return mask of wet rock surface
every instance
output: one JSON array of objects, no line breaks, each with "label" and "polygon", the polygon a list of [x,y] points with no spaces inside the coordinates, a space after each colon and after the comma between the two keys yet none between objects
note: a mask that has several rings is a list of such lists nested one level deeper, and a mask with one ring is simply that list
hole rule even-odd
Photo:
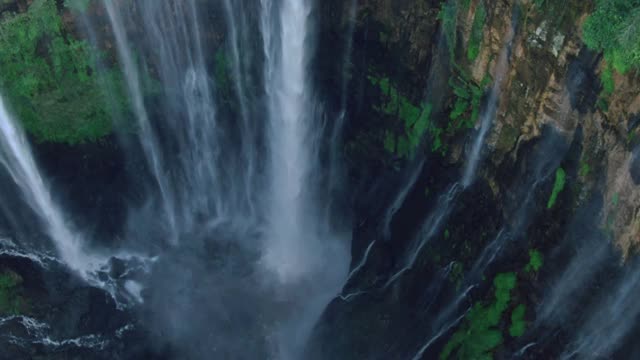
[{"label": "wet rock surface", "polygon": [[[607,99],[607,109],[601,106],[603,55],[587,49],[581,38],[581,26],[593,2],[570,1],[557,8],[538,9],[531,1],[473,1],[457,13],[453,32],[458,41],[449,52],[439,1],[357,0],[351,56],[346,67],[343,62],[349,23],[349,2],[332,0],[316,4],[319,28],[314,37],[319,49],[311,63],[314,81],[327,96],[327,111],[331,116],[345,112],[343,155],[351,190],[343,201],[354,209],[351,272],[342,292],[332,300],[315,327],[304,356],[309,359],[437,359],[457,332],[470,324],[467,314],[475,308],[493,304],[496,275],[511,272],[517,279],[498,323],[490,328],[502,337],[490,352],[495,359],[527,359],[556,358],[572,353],[594,335],[601,324],[617,327],[601,319],[603,306],[611,306],[607,294],[619,294],[621,308],[637,293],[623,284],[635,284],[635,253],[639,239],[640,161],[638,146],[639,81],[636,75],[614,75],[617,91]],[[0,256],[0,269],[11,269],[23,278],[23,296],[29,300],[29,310],[19,316],[0,317],[0,344],[7,359],[170,359],[185,356],[176,347],[152,341],[164,335],[148,329],[154,314],[134,308],[122,309],[105,291],[86,285],[57,262],[42,266],[35,260],[8,253]],[[148,172],[139,156],[124,156],[116,139],[108,138],[102,142],[77,146],[38,144],[35,153],[63,198],[83,224],[91,224],[103,243],[117,244],[128,204],[137,202],[148,189],[135,178],[123,178],[119,173]],[[451,117],[462,92],[478,91],[477,101],[485,104],[507,29],[517,21],[515,41],[498,102],[498,107],[475,182],[466,189],[459,184],[478,123],[456,128]],[[205,283],[172,284],[172,295],[192,297],[204,303],[216,299],[218,307],[233,306],[237,299],[272,295],[265,288],[248,293],[228,283],[221,294],[210,294]],[[210,321],[242,337],[244,327],[260,328],[264,323],[247,314],[246,323],[225,323],[218,311],[202,314],[182,310],[190,316],[185,339],[206,331]],[[204,266],[179,270],[166,265],[154,274],[156,283],[182,278],[180,271],[209,272],[231,248],[199,249],[197,244],[185,257],[196,256]],[[386,143],[389,133],[410,139],[416,125],[404,118],[406,108],[422,114],[430,102],[433,107],[423,138],[407,156]],[[615,358],[631,358],[640,352],[633,335],[639,330],[633,327],[612,333],[612,342],[589,350],[602,351]],[[473,36],[472,22],[481,7],[487,12],[479,52],[472,60],[466,50]],[[511,316],[518,305],[525,305],[526,332],[521,336],[510,335]],[[187,356],[201,358],[217,340],[212,334]],[[203,36],[217,48],[226,40],[222,26]],[[28,2],[0,1],[0,12],[24,11]],[[232,358],[233,347],[220,343],[209,355]],[[126,267],[114,260],[108,278],[125,277]],[[224,22],[213,5],[201,14],[209,22]],[[530,269],[533,250],[541,252],[545,262],[538,271]],[[155,297],[154,310],[177,306],[173,300]],[[269,347],[266,339],[248,339],[237,346]],[[15,209],[16,218],[30,218],[29,209]],[[20,221],[25,234],[33,235],[29,220]],[[340,90],[344,71],[349,74],[344,95]],[[233,103],[226,103],[221,111],[233,115]],[[464,91],[449,85],[452,81],[465,83]],[[481,110],[468,105],[464,117]],[[7,195],[3,206],[19,201]],[[201,250],[214,260],[203,262]],[[276,303],[273,307],[286,310],[287,304]],[[270,310],[259,309],[266,319]],[[638,317],[630,305],[629,316]],[[620,311],[610,317],[620,321]]]}]

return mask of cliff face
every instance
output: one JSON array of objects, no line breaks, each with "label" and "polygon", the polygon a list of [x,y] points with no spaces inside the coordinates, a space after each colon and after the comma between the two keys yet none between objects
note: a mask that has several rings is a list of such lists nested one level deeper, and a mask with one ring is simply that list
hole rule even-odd
[{"label": "cliff face", "polygon": [[[455,131],[450,131],[453,113],[458,112],[455,86],[434,87],[433,83],[451,83],[451,79],[463,75],[474,86],[480,87],[486,97],[490,87],[486,79],[496,79],[496,66],[511,26],[516,32],[506,75],[501,83],[496,117],[487,139],[489,163],[481,174],[490,185],[500,183],[495,170],[507,162],[516,163],[519,146],[540,138],[543,128],[548,125],[563,133],[570,142],[577,128],[582,132],[580,163],[574,178],[583,185],[582,192],[587,193],[603,180],[606,204],[616,197],[616,215],[610,219],[619,246],[626,255],[633,246],[638,214],[631,204],[635,202],[633,174],[637,118],[640,97],[636,73],[613,74],[615,91],[608,95],[603,89],[601,76],[607,65],[600,54],[586,47],[582,38],[582,28],[585,20],[595,7],[591,2],[572,1],[567,3],[498,1],[489,4],[481,1],[420,2],[414,1],[359,1],[358,5],[353,64],[353,81],[364,87],[365,98],[371,101],[372,109],[367,109],[356,96],[350,98],[358,127],[350,133],[353,141],[347,145],[349,151],[366,137],[372,147],[384,152],[385,134],[372,134],[371,123],[392,129],[394,120],[404,120],[402,105],[389,111],[384,107],[394,100],[370,78],[375,77],[389,80],[391,92],[397,91],[400,98],[416,106],[434,99],[442,100],[440,113],[432,113],[433,125],[443,131],[426,131],[426,142],[442,142],[447,149],[441,153],[444,162],[460,166],[464,161],[462,151],[468,138]],[[364,151],[376,158],[369,160],[397,168],[393,163],[404,156],[387,150],[388,159],[369,148]],[[463,110],[463,117],[476,117],[477,103]],[[461,130],[479,126],[477,118],[466,125]],[[360,124],[359,115],[368,110],[366,124]],[[493,187],[495,193],[507,190]]]},{"label": "cliff face", "polygon": [[[313,77],[330,115],[345,113],[343,158],[346,164],[354,215],[351,273],[341,294],[332,302],[315,329],[307,359],[510,358],[519,353],[525,358],[557,358],[582,325],[581,310],[552,321],[553,307],[564,307],[572,301],[590,310],[607,285],[623,277],[621,263],[632,264],[640,237],[640,132],[640,79],[635,72],[617,73],[600,51],[586,47],[583,26],[596,7],[594,1],[508,0],[490,1],[476,0],[316,0],[317,51],[311,64]],[[24,125],[41,142],[35,147],[46,171],[75,192],[69,207],[89,218],[99,218],[96,233],[116,234],[125,217],[125,206],[143,186],[113,177],[127,166],[145,171],[135,154],[125,158],[111,134],[113,125],[102,122],[81,134],[74,133],[78,124],[61,115],[62,126],[35,121]],[[224,50],[227,39],[220,2],[201,1],[203,20],[211,25],[203,36],[211,51],[207,60],[220,84],[230,81]],[[59,53],[82,39],[77,15],[57,0],[56,9],[55,35],[65,39]],[[32,267],[15,261],[6,263],[23,278],[6,289],[21,288],[48,299]],[[115,62],[113,44],[97,6],[88,9],[101,31],[99,45],[109,69]],[[28,15],[30,0],[0,0],[2,23]],[[51,86],[26,106],[24,111],[57,104],[62,86]],[[79,303],[103,303],[103,296],[77,283],[68,292],[78,291]],[[105,112],[77,106],[72,114],[95,125]],[[479,161],[469,184],[465,180],[476,142],[480,144]],[[28,58],[50,58],[39,51],[42,37],[30,39]],[[581,285],[581,297],[562,289],[565,277]],[[233,115],[234,102],[224,98],[220,113]],[[91,318],[90,326],[98,328],[101,322],[87,309],[75,311]],[[78,69],[70,69],[62,80],[77,84]],[[53,306],[44,302],[31,312],[47,314]],[[107,303],[105,313],[114,311],[115,304]],[[595,249],[593,258],[579,251]],[[260,53],[260,41],[255,40],[255,54]],[[590,274],[588,280],[571,272]],[[584,246],[583,238],[596,239]],[[122,98],[124,114],[129,105]]]},{"label": "cliff face", "polygon": [[[597,4],[589,1],[409,1],[373,0],[357,2],[350,88],[347,110],[353,120],[347,125],[346,159],[356,188],[352,273],[341,297],[332,303],[316,331],[316,346],[309,351],[339,358],[472,358],[477,355],[508,358],[528,344],[513,325],[515,318],[541,323],[533,308],[544,308],[549,286],[565,271],[564,264],[580,262],[572,258],[577,223],[583,223],[589,210],[589,227],[611,254],[612,265],[632,257],[639,238],[637,132],[640,89],[636,72],[607,74],[609,65],[600,52],[586,47],[582,27]],[[481,129],[493,89],[497,89],[496,111],[485,141],[475,183],[465,190],[457,190],[474,143]],[[527,357],[536,358],[558,356],[572,335],[560,329],[555,339],[528,350]],[[517,276],[505,304],[494,302],[508,273]],[[594,292],[575,302],[588,303],[597,297],[603,278],[594,278],[582,284]],[[495,323],[479,325],[483,309],[500,310]],[[566,328],[577,327],[580,320],[568,316]],[[499,60],[506,50],[508,59],[505,70]],[[610,270],[604,278],[616,279],[617,270]],[[466,332],[477,339],[464,338]]]}]

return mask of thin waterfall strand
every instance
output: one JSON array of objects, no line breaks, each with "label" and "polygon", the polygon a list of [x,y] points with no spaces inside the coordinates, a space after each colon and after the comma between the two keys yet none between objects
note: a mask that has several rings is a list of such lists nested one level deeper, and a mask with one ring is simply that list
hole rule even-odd
[{"label": "thin waterfall strand", "polygon": [[175,207],[174,202],[169,193],[169,186],[165,172],[159,145],[153,130],[149,122],[149,117],[146,109],[144,103],[138,70],[129,47],[125,29],[115,6],[117,6],[111,1],[105,1],[104,5],[106,9],[116,41],[116,45],[118,49],[118,53],[129,90],[139,129],[141,142],[148,163],[159,188],[162,199],[162,205],[169,225],[170,237],[170,241],[175,244],[177,240],[176,220],[174,211]]},{"label": "thin waterfall strand", "polygon": [[62,211],[52,198],[51,193],[40,172],[33,156],[25,134],[9,114],[0,96],[0,161],[20,189],[25,200],[45,225],[46,231],[53,241],[58,252],[64,263],[87,279],[104,264],[105,260],[97,256],[90,254],[84,250],[82,236],[71,228],[65,219]]}]

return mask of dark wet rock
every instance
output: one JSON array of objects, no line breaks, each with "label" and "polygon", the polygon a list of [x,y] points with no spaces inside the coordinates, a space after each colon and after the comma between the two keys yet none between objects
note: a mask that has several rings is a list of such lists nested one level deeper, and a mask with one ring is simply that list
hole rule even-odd
[{"label": "dark wet rock", "polygon": [[596,73],[597,68],[601,59],[601,55],[584,47],[581,50],[576,59],[570,63],[567,73],[567,88],[572,108],[577,110],[582,114],[589,112],[593,112],[595,108],[601,88],[598,77]]},{"label": "dark wet rock", "polygon": [[629,172],[633,181],[635,185],[640,185],[640,148],[636,148],[633,152],[633,153],[629,167]]},{"label": "dark wet rock", "polygon": [[119,278],[124,275],[124,274],[127,269],[127,264],[123,260],[113,257],[110,260],[110,270],[109,277],[114,278]]},{"label": "dark wet rock", "polygon": [[634,131],[640,124],[640,114],[634,114],[629,117],[629,119],[627,129],[630,132]]},{"label": "dark wet rock", "polygon": [[127,359],[136,352],[124,345],[125,337],[145,344],[144,335],[136,329],[137,324],[128,311],[118,309],[112,297],[102,289],[88,286],[80,279],[65,268],[54,262],[45,263],[46,268],[25,258],[1,257],[0,267],[12,269],[24,279],[22,295],[27,303],[24,312],[14,315],[13,320],[6,317],[0,320],[0,345],[4,349],[0,359]]}]

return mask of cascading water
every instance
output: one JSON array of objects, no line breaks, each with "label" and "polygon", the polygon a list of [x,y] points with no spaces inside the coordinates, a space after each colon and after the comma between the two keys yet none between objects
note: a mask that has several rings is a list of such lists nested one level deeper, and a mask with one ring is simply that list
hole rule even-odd
[{"label": "cascading water", "polygon": [[[8,110],[0,98],[0,258],[0,347],[14,358],[42,358],[327,359],[381,358],[400,359],[519,357],[527,358],[626,357],[640,353],[633,340],[640,327],[630,320],[640,317],[638,264],[631,255],[624,266],[610,242],[620,231],[633,244],[637,228],[618,229],[622,220],[638,221],[632,199],[638,199],[639,167],[629,150],[635,146],[637,120],[629,114],[627,143],[620,142],[622,122],[608,127],[621,102],[615,91],[605,100],[598,81],[606,79],[600,55],[579,49],[580,32],[545,20],[547,2],[525,3],[522,15],[519,0],[500,2],[450,0],[445,2],[328,0],[93,0],[89,1],[11,0],[0,6],[0,46],[10,26],[52,25],[35,38],[30,31],[16,31],[11,42],[32,42],[19,51],[43,72],[65,72],[57,87],[27,91],[33,76],[0,75]],[[62,86],[79,85],[72,95],[91,88],[91,105],[115,121],[95,141],[59,143],[44,137],[34,127],[56,125],[52,111],[29,114],[32,109],[58,110],[75,103]],[[0,68],[19,69],[13,52],[0,47]],[[67,124],[72,130],[91,125],[95,112]],[[480,78],[490,71],[494,82],[486,95]],[[615,87],[637,86],[615,72]],[[486,171],[480,171],[488,149],[495,152]],[[419,110],[427,105],[432,109],[427,124]],[[548,81],[530,81],[542,69]],[[466,133],[479,111],[477,130]],[[348,269],[351,236],[354,256]],[[71,58],[74,66],[58,66]]]},{"label": "cascading water", "polygon": [[448,217],[451,210],[452,204],[460,193],[461,189],[459,183],[454,183],[445,194],[440,197],[431,215],[423,224],[415,237],[415,241],[411,246],[403,262],[404,266],[390,277],[384,287],[386,288],[392,284],[405,272],[412,269],[421,252],[425,246],[441,228],[442,224]]},{"label": "cascading water", "polygon": [[473,142],[471,150],[469,154],[463,176],[462,183],[465,188],[469,187],[472,184],[482,157],[482,150],[487,136],[491,128],[496,116],[500,94],[500,90],[505,79],[509,68],[509,62],[517,25],[517,6],[512,17],[512,23],[509,27],[507,32],[505,45],[499,55],[494,72],[494,84],[491,90],[485,107],[480,117],[480,127]]},{"label": "cascading water", "polygon": [[[26,136],[22,130],[13,120],[0,97],[0,162],[18,187],[25,201],[41,220],[46,233],[53,242],[60,261],[72,270],[88,283],[106,291],[118,302],[118,306],[124,306],[119,301],[131,298],[130,288],[141,286],[135,281],[122,276],[122,283],[127,286],[123,289],[118,289],[116,282],[107,275],[111,269],[113,259],[129,263],[132,267],[145,272],[149,262],[154,260],[132,252],[117,250],[111,251],[110,256],[90,248],[83,233],[75,229],[72,223],[67,219],[63,210],[53,198],[51,192],[42,175],[34,158]],[[38,254],[33,248],[30,254],[23,254],[17,250],[12,250],[12,243],[2,245],[8,249],[1,252],[14,256],[22,257],[33,259],[42,266],[47,262],[55,261],[57,258],[44,254]],[[134,299],[141,303],[143,299]]]},{"label": "cascading water", "polygon": [[[511,49],[515,36],[515,30],[517,23],[514,14],[514,19],[497,63],[495,70],[496,77],[480,121],[480,130],[474,140],[473,147],[468,159],[460,184],[456,182],[450,186],[448,190],[439,200],[432,213],[424,222],[416,237],[415,242],[409,250],[403,267],[391,276],[385,285],[386,287],[392,284],[404,273],[412,268],[421,251],[429,240],[439,231],[443,222],[448,219],[452,206],[460,192],[470,186],[476,174],[478,165],[481,159],[481,151],[488,132],[496,115],[501,85],[505,78],[508,68]],[[389,232],[388,227],[396,208],[401,205],[408,190],[406,187],[400,194],[389,210],[385,218],[385,235]],[[410,179],[409,185],[413,186],[419,174],[419,170]],[[419,169],[423,168],[421,163]]]},{"label": "cascading water", "polygon": [[240,116],[242,120],[242,137],[247,140],[243,142],[242,153],[243,161],[246,165],[245,177],[246,197],[251,215],[255,213],[254,204],[255,200],[252,194],[252,189],[256,184],[256,179],[258,168],[255,154],[258,147],[257,142],[262,138],[255,133],[260,129],[250,122],[255,118],[249,104],[250,100],[247,77],[250,70],[249,64],[252,59],[253,50],[246,45],[250,42],[249,36],[250,32],[248,19],[246,14],[247,10],[242,2],[233,2],[229,0],[225,0],[224,5],[229,32],[229,46],[232,56],[232,68],[236,94],[240,108]]},{"label": "cascading water", "polygon": [[[323,206],[313,201],[319,190],[314,188],[313,169],[318,162],[321,123],[308,81],[309,45],[308,40],[312,3],[308,1],[284,0],[279,3],[263,0],[261,18],[265,56],[265,92],[267,96],[269,126],[267,131],[269,148],[267,224],[265,247],[262,262],[267,269],[275,273],[285,287],[302,284],[315,300],[311,300],[303,307],[307,321],[298,325],[287,325],[284,336],[297,338],[293,345],[294,349],[284,349],[281,355],[287,358],[296,358],[306,337],[325,304],[339,291],[347,271],[346,242],[328,228],[330,222],[322,220]],[[327,273],[325,266],[337,259],[340,265]]]},{"label": "cascading water", "polygon": [[[340,248],[345,244],[337,238],[326,227],[328,223],[318,218],[323,214],[321,205],[312,200],[319,189],[314,189],[313,166],[317,164],[320,140],[317,136],[321,128],[321,120],[316,112],[312,91],[307,85],[309,76],[306,72],[309,60],[309,24],[312,8],[311,2],[286,0],[279,3],[263,0],[261,22],[266,62],[265,67],[265,87],[270,125],[268,131],[270,156],[269,161],[269,193],[267,211],[267,228],[263,264],[277,275],[282,283],[289,284],[298,282],[319,281],[316,277],[328,275],[321,268],[335,256],[342,257]],[[327,279],[336,293],[346,272],[346,266],[329,277],[338,276],[332,280]]]},{"label": "cascading water", "polygon": [[[229,36],[224,47],[218,47],[214,65],[210,63],[197,1],[144,0],[135,2],[102,1],[109,27],[105,32],[95,14],[83,14],[82,21],[94,45],[113,43],[129,96],[138,144],[132,145],[131,134],[122,134],[121,146],[127,151],[142,150],[146,169],[127,175],[145,184],[143,201],[129,204],[127,224],[123,224],[123,245],[153,253],[155,266],[141,270],[129,263],[134,256],[120,252],[103,258],[86,249],[80,235],[74,232],[53,199],[30,152],[26,137],[2,108],[0,113],[2,162],[34,211],[42,218],[63,262],[95,285],[102,285],[97,276],[109,283],[109,292],[123,294],[132,303],[145,304],[139,309],[153,328],[159,328],[158,339],[186,349],[189,357],[206,358],[213,343],[220,357],[298,359],[312,328],[327,303],[337,294],[348,272],[348,234],[333,226],[332,196],[339,185],[338,152],[330,148],[330,161],[322,162],[320,145],[339,146],[341,121],[323,136],[325,118],[310,82],[313,1],[261,1],[257,18],[248,9],[254,5],[227,0],[221,3]],[[262,57],[249,41],[250,29],[256,29],[262,34]],[[186,340],[196,337],[211,341],[188,347]],[[187,327],[175,325],[178,318],[191,324]],[[196,299],[206,296],[214,301],[195,303]],[[229,321],[242,325],[229,330]],[[198,280],[199,286],[183,287]],[[196,335],[204,328],[209,335]],[[263,79],[254,76],[259,68]],[[339,117],[345,119],[344,108]]]},{"label": "cascading water", "polygon": [[[265,40],[265,48],[268,52],[267,57],[266,72],[272,77],[265,82],[269,109],[270,167],[269,232],[264,260],[267,266],[276,272],[283,282],[295,281],[309,270],[308,266],[314,266],[313,259],[315,252],[308,242],[317,241],[306,234],[305,214],[310,210],[304,208],[305,204],[304,193],[309,174],[308,168],[312,160],[309,145],[313,115],[307,112],[312,106],[306,84],[307,79],[306,70],[307,22],[311,10],[309,1],[299,1],[285,0],[279,6],[279,15],[276,22],[272,22],[271,28],[264,28],[263,33],[279,34],[271,37],[272,42]],[[273,10],[265,7],[261,16],[270,17]],[[263,19],[263,25],[269,20]]]},{"label": "cascading water", "polygon": [[145,107],[140,82],[140,77],[130,49],[128,47],[128,42],[123,24],[113,2],[107,1],[105,5],[113,29],[120,58],[130,94],[132,98],[133,108],[136,115],[138,125],[140,129],[140,137],[146,157],[155,179],[158,185],[162,200],[162,205],[169,224],[169,230],[172,234],[171,238],[172,242],[176,243],[176,221],[174,211],[174,203],[169,192],[169,185],[165,176],[164,166],[161,156],[158,141],[149,122],[149,117]]},{"label": "cascading water", "polygon": [[[237,107],[234,114],[239,121],[232,122],[222,119],[220,113],[229,80],[210,77],[204,53],[208,51],[201,42],[202,30],[196,2],[149,1],[136,2],[131,12],[127,3],[104,2],[137,119],[140,139],[151,175],[155,179],[157,199],[151,196],[151,204],[163,204],[163,218],[173,236],[170,243],[185,252],[192,252],[200,246],[223,246],[218,237],[228,238],[240,250],[227,255],[226,266],[205,270],[222,276],[235,261],[245,261],[244,267],[251,275],[227,274],[224,282],[246,290],[247,304],[237,311],[244,312],[256,307],[271,307],[277,323],[253,319],[276,334],[273,352],[280,358],[297,358],[314,323],[327,302],[337,293],[347,274],[348,254],[348,237],[333,228],[328,218],[331,200],[319,186],[321,132],[324,120],[309,81],[311,22],[313,3],[309,1],[261,1],[259,17],[254,20],[247,11],[245,3],[226,1],[222,3],[228,31],[227,47],[231,56],[226,60]],[[163,113],[158,115],[145,97],[145,71],[159,74]],[[246,34],[255,26],[262,34],[264,62],[260,64]],[[183,260],[166,255],[159,261],[174,270],[171,276],[182,278],[184,270],[174,264]],[[252,74],[262,64],[264,92],[257,91]],[[150,207],[137,210],[145,220],[142,224],[153,224],[156,212]],[[178,290],[171,287],[165,290],[150,289],[153,297],[172,298]],[[176,306],[173,316],[192,317],[191,308]],[[290,302],[302,315],[280,309],[279,301]],[[209,267],[205,259],[195,255],[190,267]],[[329,194],[337,185],[336,172],[331,171]],[[328,142],[334,147],[340,128],[329,134]],[[187,336],[192,330],[176,328],[175,337]],[[262,97],[266,113],[253,111]],[[222,320],[221,311],[211,308],[209,316]],[[171,321],[158,319],[157,324],[170,327]],[[334,155],[328,166],[333,169],[338,161]],[[132,292],[136,297],[142,297],[139,286]],[[138,24],[136,32],[127,30],[131,24]],[[132,220],[140,233],[140,221]],[[215,291],[221,291],[227,286],[221,283]],[[332,271],[327,271],[326,264],[334,264]],[[257,281],[261,286],[251,291]],[[270,336],[256,333],[257,338]],[[260,349],[245,352],[256,354]]]},{"label": "cascading water", "polygon": [[35,213],[40,217],[62,260],[72,269],[80,274],[88,280],[95,280],[90,276],[104,265],[105,260],[86,251],[82,236],[71,228],[62,211],[55,202],[46,183],[34,159],[26,137],[21,128],[17,126],[5,107],[3,99],[0,97],[0,161],[15,183],[19,187],[24,199]]}]

